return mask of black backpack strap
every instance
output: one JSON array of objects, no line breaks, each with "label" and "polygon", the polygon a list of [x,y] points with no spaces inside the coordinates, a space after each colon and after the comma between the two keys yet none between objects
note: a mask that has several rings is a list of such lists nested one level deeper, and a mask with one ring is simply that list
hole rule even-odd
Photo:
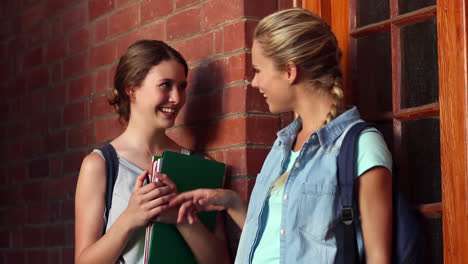
[{"label": "black backpack strap", "polygon": [[372,123],[360,122],[352,126],[348,131],[343,139],[337,161],[338,165],[338,184],[340,188],[340,199],[343,207],[342,208],[341,216],[343,231],[344,247],[342,259],[347,264],[359,263],[359,256],[357,246],[355,227],[355,220],[357,216],[354,215],[353,202],[353,193],[354,175],[356,159],[355,152],[357,140],[362,130],[369,127],[376,127]]},{"label": "black backpack strap", "polygon": [[[119,163],[117,154],[114,148],[111,144],[107,144],[107,145],[101,148],[100,149],[104,157],[106,164],[106,184],[105,207],[105,218],[106,222],[105,225],[106,227],[108,220],[109,212],[112,205],[112,199],[114,186],[118,175]],[[105,227],[104,228],[103,233],[105,233]]]}]

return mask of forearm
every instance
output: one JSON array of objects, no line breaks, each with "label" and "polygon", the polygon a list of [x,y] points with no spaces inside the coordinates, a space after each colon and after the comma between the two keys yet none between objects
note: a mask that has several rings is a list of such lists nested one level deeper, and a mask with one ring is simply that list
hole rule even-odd
[{"label": "forearm", "polygon": [[129,227],[123,220],[121,216],[103,236],[94,243],[89,246],[80,252],[75,252],[75,263],[79,264],[94,263],[115,263],[119,257],[122,253],[125,246],[129,238],[133,231],[131,227]]},{"label": "forearm", "polygon": [[242,229],[245,222],[247,211],[247,204],[242,200],[241,200],[239,196],[239,201],[237,201],[237,203],[231,207],[226,210],[229,215],[238,226]]},{"label": "forearm", "polygon": [[178,230],[184,238],[194,254],[198,264],[211,264],[230,263],[230,257],[226,242],[218,238],[212,233],[205,228],[200,222],[192,224],[185,223],[177,224],[176,226]]}]

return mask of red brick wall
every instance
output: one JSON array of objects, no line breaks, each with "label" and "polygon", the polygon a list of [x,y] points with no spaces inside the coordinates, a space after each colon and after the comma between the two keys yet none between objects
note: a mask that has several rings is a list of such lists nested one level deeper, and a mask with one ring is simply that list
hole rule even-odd
[{"label": "red brick wall", "polygon": [[[82,158],[94,148],[118,135],[122,130],[106,100],[106,90],[112,87],[114,70],[121,54],[132,42],[143,38],[164,40],[177,49],[186,57],[190,66],[188,100],[174,127],[168,133],[181,145],[205,151],[213,157],[228,164],[227,187],[237,190],[247,200],[258,172],[278,129],[291,120],[290,115],[277,116],[269,114],[263,99],[256,90],[248,86],[251,75],[250,50],[253,29],[259,19],[269,13],[292,5],[292,0],[202,0],[3,0],[0,4],[0,111],[3,115],[0,124],[0,263],[73,263],[74,225],[74,190]],[[228,218],[227,231],[233,253],[236,248],[239,231]]]}]

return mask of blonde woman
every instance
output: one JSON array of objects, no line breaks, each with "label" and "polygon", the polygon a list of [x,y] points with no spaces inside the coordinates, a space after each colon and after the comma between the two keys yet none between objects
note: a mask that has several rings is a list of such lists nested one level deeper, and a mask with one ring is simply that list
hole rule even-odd
[{"label": "blonde woman", "polygon": [[[343,242],[336,237],[341,209],[337,185],[337,156],[345,133],[350,126],[361,120],[356,107],[346,108],[343,104],[342,76],[339,65],[341,56],[336,39],[329,27],[319,17],[308,11],[296,8],[278,12],[264,18],[256,27],[252,49],[252,62],[255,74],[251,85],[263,94],[271,112],[276,113],[294,111],[299,117],[285,128],[278,132],[278,136],[259,173],[247,208],[238,195],[231,190],[197,190],[179,195],[170,205],[183,203],[179,211],[179,221],[187,217],[190,222],[196,222],[195,212],[201,210],[226,210],[243,229],[236,257],[236,263],[334,263],[339,261],[337,252],[343,248]],[[376,263],[381,264],[390,263],[392,239],[392,200],[391,157],[382,136],[377,130],[371,129],[362,132],[359,136],[355,176],[357,180],[356,197],[361,216],[362,240],[359,244],[361,256],[369,264]]]}]

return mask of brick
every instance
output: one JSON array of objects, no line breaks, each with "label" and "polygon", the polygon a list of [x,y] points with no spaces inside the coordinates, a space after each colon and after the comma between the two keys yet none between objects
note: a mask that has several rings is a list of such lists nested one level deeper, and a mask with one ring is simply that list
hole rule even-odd
[{"label": "brick", "polygon": [[[209,33],[182,41],[175,44],[175,48],[184,56],[188,63],[192,63],[200,61],[206,59],[210,57],[214,54],[213,42],[214,34],[212,33]],[[197,49],[192,48],[197,46]]]},{"label": "brick", "polygon": [[63,113],[64,109],[65,108],[61,107],[59,109],[53,110],[49,112],[48,124],[50,132],[51,131],[53,131],[59,128],[63,127]]},{"label": "brick", "polygon": [[208,2],[203,5],[203,11],[204,15],[202,21],[204,30],[209,30],[215,27],[228,22],[239,18],[244,16],[244,0],[234,0],[230,1],[220,0],[213,0]]},{"label": "brick", "polygon": [[61,215],[61,201],[57,200],[58,201],[49,201],[48,204],[48,219],[50,223],[54,223],[63,222]]},{"label": "brick", "polygon": [[215,61],[205,65],[202,65],[196,68],[191,69],[188,74],[188,79],[187,77],[188,82],[187,93],[206,93],[206,91],[209,91],[221,86],[223,83],[224,75],[221,69],[220,65],[225,64],[225,60],[223,59],[221,60]]},{"label": "brick", "polygon": [[46,3],[46,17],[50,17],[57,14],[61,11],[65,9],[66,7],[70,5],[70,1],[56,0],[47,0]]},{"label": "brick", "polygon": [[20,69],[17,70],[20,72],[24,72],[43,63],[43,51],[42,47],[39,47],[27,53],[22,59],[22,61],[20,65]]},{"label": "brick", "polygon": [[19,8],[19,1],[9,0],[5,1],[2,1],[1,4],[0,13],[0,17],[1,19],[5,19],[9,17],[13,14],[15,14],[18,12]]},{"label": "brick", "polygon": [[258,89],[254,88],[249,85],[247,89],[247,97],[248,99],[246,103],[247,103],[247,111],[252,112],[260,112],[269,113],[269,109],[264,97],[259,91]]},{"label": "brick", "polygon": [[28,209],[28,214],[27,223],[30,224],[43,224],[47,223],[49,218],[48,214],[49,208],[48,204],[44,203],[39,203],[41,204],[36,204],[28,206],[27,211]]},{"label": "brick", "polygon": [[[55,177],[62,176],[63,174],[63,158],[60,156],[56,156],[58,157],[53,157],[49,158],[49,165],[51,177]],[[65,145],[65,143],[62,144]]]},{"label": "brick", "polygon": [[46,103],[49,108],[54,108],[60,105],[61,105],[65,104],[66,100],[66,95],[68,87],[68,83],[67,83],[59,85],[55,86],[54,86],[47,89]]},{"label": "brick", "polygon": [[226,188],[229,189],[233,190],[239,194],[244,200],[244,201],[248,201],[250,198],[251,191],[252,191],[255,184],[255,179],[243,177],[244,178],[238,178],[227,182]]},{"label": "brick", "polygon": [[72,248],[62,248],[62,258],[63,262],[61,263],[73,263],[74,261],[74,249]]},{"label": "brick", "polygon": [[90,96],[92,93],[94,89],[94,84],[95,78],[94,74],[88,74],[71,81],[69,86],[68,87],[68,101],[73,101],[83,97]]},{"label": "brick", "polygon": [[44,87],[49,85],[50,83],[50,68],[47,66],[38,69],[32,70],[34,71],[28,73],[27,78],[28,87],[27,90],[29,91],[33,91]]},{"label": "brick", "polygon": [[190,96],[187,101],[185,105],[181,110],[176,120],[175,125],[184,124],[191,124],[196,123],[201,121],[205,121],[221,116],[222,112],[222,90],[218,90],[213,93],[207,94],[201,94]]},{"label": "brick", "polygon": [[115,62],[118,58],[117,57],[117,42],[115,41],[111,41],[109,42],[105,42],[107,43],[92,48],[91,53],[90,64],[91,68],[94,68]]},{"label": "brick", "polygon": [[11,204],[13,201],[13,190],[12,190],[8,188],[1,188],[0,197],[0,204],[3,208],[4,207]]},{"label": "brick", "polygon": [[162,22],[152,23],[120,37],[118,40],[118,57],[122,56],[125,51],[135,42],[142,39],[150,39],[165,40],[165,25],[164,21]]},{"label": "brick", "polygon": [[270,150],[270,148],[247,148],[246,154],[247,154],[246,162],[247,166],[247,175],[256,175],[260,172],[264,162]]},{"label": "brick", "polygon": [[115,116],[108,118],[95,121],[95,135],[96,143],[104,142],[104,141],[108,140],[113,139],[119,135],[125,130],[124,126],[120,124],[118,120],[118,116],[116,114]]},{"label": "brick", "polygon": [[40,249],[36,250],[32,250],[28,251],[28,258],[29,262],[27,263],[48,263],[48,254],[46,250],[44,249]]},{"label": "brick", "polygon": [[38,159],[40,160],[35,160],[30,162],[29,167],[29,178],[32,179],[38,179],[45,178],[49,176],[49,163],[48,159]]},{"label": "brick", "polygon": [[241,85],[243,86],[238,86],[230,87],[223,89],[223,113],[226,114],[245,112],[247,111],[247,107],[246,106],[248,98],[247,95],[247,86]]},{"label": "brick", "polygon": [[74,200],[66,200],[61,203],[61,220],[66,221],[73,221],[75,216],[75,210],[74,212],[75,205]]},{"label": "brick", "polygon": [[16,249],[12,251],[5,251],[4,254],[5,263],[25,263],[26,259],[26,257],[25,250],[20,250]]},{"label": "brick", "polygon": [[88,5],[89,7],[89,20],[93,20],[103,15],[112,11],[115,7],[115,1],[113,0],[90,0]]},{"label": "brick", "polygon": [[215,55],[220,54],[224,52],[224,34],[223,30],[218,30],[214,32],[215,44],[214,43],[215,49]]},{"label": "brick", "polygon": [[19,201],[13,201],[17,204],[13,207],[8,208],[8,213],[6,216],[6,225],[11,226],[15,226],[19,227],[24,225],[26,222],[26,207],[17,205]]},{"label": "brick", "polygon": [[246,1],[244,2],[245,6],[245,15],[248,16],[262,18],[278,10],[278,1],[262,0],[259,0],[255,1]]},{"label": "brick", "polygon": [[35,183],[30,183],[22,185],[22,190],[21,194],[23,201],[28,202],[34,202],[41,201],[43,196],[43,187],[41,182],[33,182]]},{"label": "brick", "polygon": [[94,97],[90,102],[90,115],[91,119],[94,119],[101,116],[113,113],[114,109],[109,105],[108,100],[106,95],[102,95],[104,96]]},{"label": "brick", "polygon": [[45,56],[45,60],[47,63],[51,63],[65,56],[66,52],[66,40],[63,36],[59,38],[54,40],[50,42],[46,45]]},{"label": "brick", "polygon": [[[67,152],[64,157],[63,164],[64,174],[79,172],[80,166],[81,168],[81,163],[86,154],[84,152],[80,151],[77,151],[73,152]],[[74,192],[74,190],[73,186],[71,186],[73,190]],[[53,188],[51,191],[54,192]]]},{"label": "brick", "polygon": [[40,22],[44,18],[45,12],[45,3],[46,2],[42,1],[32,7],[31,8],[21,15],[21,29],[23,32],[27,30]]},{"label": "brick", "polygon": [[104,68],[95,73],[95,85],[94,83],[95,89],[95,93],[100,93],[105,92],[110,88],[109,83],[109,68]]},{"label": "brick", "polygon": [[233,176],[246,175],[247,173],[246,161],[247,157],[246,153],[246,149],[244,146],[243,148],[239,148],[229,149],[225,151],[225,163],[228,167],[228,175]]},{"label": "brick", "polygon": [[177,9],[185,6],[200,2],[200,0],[175,0],[176,2],[176,7]]},{"label": "brick", "polygon": [[135,27],[140,24],[139,4],[134,5],[130,6],[119,11],[115,13],[111,16],[109,21],[110,29],[110,35],[115,35],[129,30]]},{"label": "brick", "polygon": [[[68,199],[73,198],[76,186],[76,181],[77,177],[73,176],[67,176],[69,177],[53,178],[48,180],[44,182],[44,192],[46,200],[57,200]],[[65,160],[66,164],[64,164],[66,169],[67,164],[73,165],[72,170],[79,171],[79,165],[77,169],[75,164],[81,164],[82,159],[85,155],[81,156],[81,152],[74,152],[65,156]],[[76,157],[81,157],[76,161],[71,162],[67,162],[68,157],[69,158],[73,156]],[[79,153],[80,155],[76,155]]]},{"label": "brick", "polygon": [[63,30],[64,32],[68,32],[74,29],[84,25],[88,22],[88,10],[87,1],[84,2],[84,3],[74,7],[62,15],[63,19]]},{"label": "brick", "polygon": [[108,18],[106,17],[104,18],[94,22],[91,26],[93,29],[93,34],[94,42],[98,43],[103,41],[107,39],[109,37],[109,33]]},{"label": "brick", "polygon": [[94,127],[92,123],[91,123],[80,126],[68,129],[67,133],[68,143],[68,148],[75,148],[87,146],[92,144],[94,140]]},{"label": "brick", "polygon": [[67,224],[66,229],[66,241],[65,245],[68,246],[74,246],[75,242],[75,227],[74,223],[69,223],[71,224]]},{"label": "brick", "polygon": [[156,0],[142,0],[140,9],[141,17],[141,24],[146,23],[159,18],[165,16],[169,14],[173,11],[173,1],[168,0],[164,1]]},{"label": "brick", "polygon": [[241,54],[229,57],[227,64],[228,67],[226,68],[224,82],[226,83],[230,83],[236,81],[242,80],[246,80],[247,78],[247,70],[250,66],[251,64],[250,60],[250,56],[244,53]]},{"label": "brick", "polygon": [[19,120],[12,123],[6,126],[6,135],[9,140],[16,140],[23,137],[27,136],[29,132],[28,129],[29,128],[28,123],[23,120]]},{"label": "brick", "polygon": [[280,129],[284,128],[285,127],[291,123],[295,120],[293,112],[289,112],[287,113],[282,113],[280,116],[281,120],[281,124]]},{"label": "brick", "polygon": [[27,177],[27,167],[26,163],[22,164],[18,164],[12,165],[7,168],[7,174],[9,177],[9,181],[11,184],[15,184],[20,183],[25,181]]},{"label": "brick", "polygon": [[107,140],[108,138],[108,133],[107,135],[108,127],[108,119],[101,119],[95,121],[95,138],[96,142],[103,142]]},{"label": "brick", "polygon": [[67,41],[68,43],[67,54],[72,54],[74,53],[85,49],[92,45],[93,41],[93,32],[91,27],[84,27],[75,31],[68,35]]},{"label": "brick", "polygon": [[168,18],[167,23],[168,40],[173,40],[197,33],[201,31],[201,27],[200,23],[201,17],[201,8],[194,8],[182,12]]},{"label": "brick", "polygon": [[253,38],[253,33],[258,22],[256,21],[251,21],[239,21],[233,24],[229,25],[224,28],[224,52],[228,52],[240,49],[250,48],[252,46]]},{"label": "brick", "polygon": [[4,230],[0,231],[0,248],[4,249],[5,248],[9,248],[10,246],[10,231],[9,231]]},{"label": "brick", "polygon": [[65,244],[66,232],[65,225],[52,225],[54,226],[50,226],[45,229],[45,233],[47,234],[45,237],[45,245],[48,246],[60,246]]},{"label": "brick", "polygon": [[8,82],[8,83],[10,87],[8,88],[3,89],[2,91],[5,91],[5,96],[9,99],[14,98],[25,93],[27,90],[27,82],[26,77],[20,77],[16,79]]},{"label": "brick", "polygon": [[77,103],[70,104],[66,106],[65,105],[64,114],[64,125],[66,126],[86,121],[88,118],[88,102],[75,102]]},{"label": "brick", "polygon": [[[292,8],[294,3],[293,2],[292,0],[279,0],[278,3],[278,10],[282,10],[290,8]],[[299,7],[301,7],[301,3],[300,2],[302,1],[299,1]]]},{"label": "brick", "polygon": [[44,90],[42,91],[36,91],[32,94],[29,94],[23,97],[20,102],[22,103],[22,112],[20,113],[25,114],[32,113],[41,111],[45,108],[45,104],[46,98],[45,99],[46,91]]},{"label": "brick", "polygon": [[52,83],[57,83],[63,80],[63,72],[62,61],[60,61],[56,63],[52,66]]},{"label": "brick", "polygon": [[33,137],[21,142],[22,148],[26,159],[32,159],[45,154],[45,136],[35,136]]},{"label": "brick", "polygon": [[[117,2],[117,7],[121,7],[129,4],[136,1],[137,0],[116,0]],[[173,1],[171,0],[166,0],[169,1]]]},{"label": "brick", "polygon": [[[25,228],[23,231],[23,243],[24,247],[40,247],[44,245],[44,233],[42,227],[37,227],[39,228]],[[52,235],[48,233],[46,237]]]},{"label": "brick", "polygon": [[[63,34],[64,33],[63,26],[63,18],[62,16],[58,16],[54,18],[48,23],[50,24],[49,28],[51,36],[59,36]],[[61,1],[59,2],[63,2],[65,1]]]},{"label": "brick", "polygon": [[[52,248],[54,249],[50,249],[47,251],[48,257],[48,263],[51,264],[57,264],[66,263],[66,262],[62,262],[61,251],[63,251],[59,248]],[[71,263],[74,261],[70,262],[67,263],[69,263]]]},{"label": "brick", "polygon": [[34,114],[28,118],[27,122],[28,124],[28,134],[31,135],[43,134],[47,132],[48,126],[48,113],[42,112],[40,113]]},{"label": "brick", "polygon": [[84,52],[77,54],[64,60],[64,65],[63,74],[65,79],[75,76],[88,70],[89,64],[89,52]]},{"label": "brick", "polygon": [[[276,134],[280,129],[280,123],[278,118],[274,116],[270,117],[271,116],[252,116],[247,118],[247,131],[249,131],[247,134],[247,142],[251,143],[260,144],[271,145],[276,138]],[[250,131],[255,131],[254,134]]]},{"label": "brick", "polygon": [[117,115],[112,118],[108,119],[108,137],[109,139],[113,139],[120,135],[120,134],[124,132],[125,128],[120,122],[119,123],[118,117]]}]

